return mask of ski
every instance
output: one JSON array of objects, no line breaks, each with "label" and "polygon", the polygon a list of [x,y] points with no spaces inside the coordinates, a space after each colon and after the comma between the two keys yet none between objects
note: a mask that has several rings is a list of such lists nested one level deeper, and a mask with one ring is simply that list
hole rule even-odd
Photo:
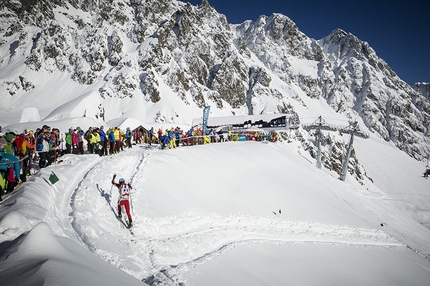
[{"label": "ski", "polygon": [[116,217],[119,222],[120,220],[121,225],[125,228],[128,229],[131,234],[134,235],[134,233],[132,229],[132,227],[128,227],[128,223],[127,225],[126,221],[122,220],[122,218],[121,218],[117,215],[115,214]]},{"label": "ski", "polygon": [[134,235],[134,233],[132,227],[134,226],[129,226],[126,222],[125,225],[126,229],[128,229],[131,234]]},{"label": "ski", "polygon": [[117,215],[115,213],[115,215],[117,219],[121,224],[123,227],[127,227],[126,223],[121,219],[123,218],[121,218]]},{"label": "ski", "polygon": [[133,236],[134,235],[133,228],[132,230],[133,226],[134,225],[127,223],[126,222],[126,227],[130,232]]}]

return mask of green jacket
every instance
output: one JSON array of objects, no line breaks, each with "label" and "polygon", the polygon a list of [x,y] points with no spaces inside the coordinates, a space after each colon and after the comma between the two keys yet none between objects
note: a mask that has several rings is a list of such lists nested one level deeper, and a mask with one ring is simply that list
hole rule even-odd
[{"label": "green jacket", "polygon": [[65,140],[67,144],[72,145],[72,135],[69,133],[65,133],[66,137],[65,135]]},{"label": "green jacket", "polygon": [[12,143],[10,142],[8,142],[6,146],[5,146],[3,151],[6,153],[13,155],[15,155],[13,150]]}]

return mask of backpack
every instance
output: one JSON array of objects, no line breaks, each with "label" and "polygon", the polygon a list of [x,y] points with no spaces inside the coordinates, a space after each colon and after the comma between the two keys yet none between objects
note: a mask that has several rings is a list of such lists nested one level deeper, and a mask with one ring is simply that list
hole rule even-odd
[{"label": "backpack", "polygon": [[91,131],[89,130],[87,130],[84,135],[84,139],[88,141],[90,140]]},{"label": "backpack", "polygon": [[[22,157],[26,154],[26,148],[24,140],[25,139],[23,135],[17,135],[14,143],[15,145],[16,151],[16,155]],[[24,148],[23,149],[23,144],[24,146]]]},{"label": "backpack", "polygon": [[43,140],[44,140],[42,136],[43,135],[39,135],[38,139],[37,137],[36,146],[36,150],[38,151],[42,151],[43,147]]},{"label": "backpack", "polygon": [[11,167],[8,168],[8,173],[6,178],[8,182],[14,183],[17,182],[15,176],[15,170]]}]

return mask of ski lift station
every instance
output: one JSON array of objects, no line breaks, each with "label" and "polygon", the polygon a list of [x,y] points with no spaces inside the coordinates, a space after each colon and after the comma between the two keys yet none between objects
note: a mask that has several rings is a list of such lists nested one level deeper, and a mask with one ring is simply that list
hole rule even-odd
[{"label": "ski lift station", "polygon": [[[236,131],[242,131],[251,129],[261,131],[267,131],[282,130],[295,129],[299,126],[294,126],[291,119],[290,115],[282,114],[263,114],[261,115],[248,115],[238,116],[216,117],[208,117],[207,125],[206,128],[209,129],[231,128]],[[197,118],[192,121],[192,127],[203,127],[203,118]]]}]

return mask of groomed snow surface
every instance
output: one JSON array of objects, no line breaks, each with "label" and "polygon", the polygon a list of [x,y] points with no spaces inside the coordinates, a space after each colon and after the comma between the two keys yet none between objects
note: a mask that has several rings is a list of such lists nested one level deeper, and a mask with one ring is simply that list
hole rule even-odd
[{"label": "groomed snow surface", "polygon": [[[428,219],[430,182],[419,175],[423,165],[406,156],[399,158],[399,150],[375,143],[372,149],[356,143],[357,155],[374,181],[361,185],[348,176],[346,182],[341,182],[335,173],[315,168],[315,162],[295,143],[227,142],[166,150],[160,150],[157,146],[139,145],[111,157],[100,157],[96,155],[65,155],[62,162],[41,170],[0,204],[0,281],[5,285],[285,285],[430,285],[430,230],[421,222]],[[117,191],[110,183],[114,173],[132,184],[132,212],[134,223],[134,236],[115,218]],[[52,186],[48,179],[53,170],[60,180]],[[377,169],[384,162],[392,172]],[[392,187],[390,177],[403,182]]]}]

